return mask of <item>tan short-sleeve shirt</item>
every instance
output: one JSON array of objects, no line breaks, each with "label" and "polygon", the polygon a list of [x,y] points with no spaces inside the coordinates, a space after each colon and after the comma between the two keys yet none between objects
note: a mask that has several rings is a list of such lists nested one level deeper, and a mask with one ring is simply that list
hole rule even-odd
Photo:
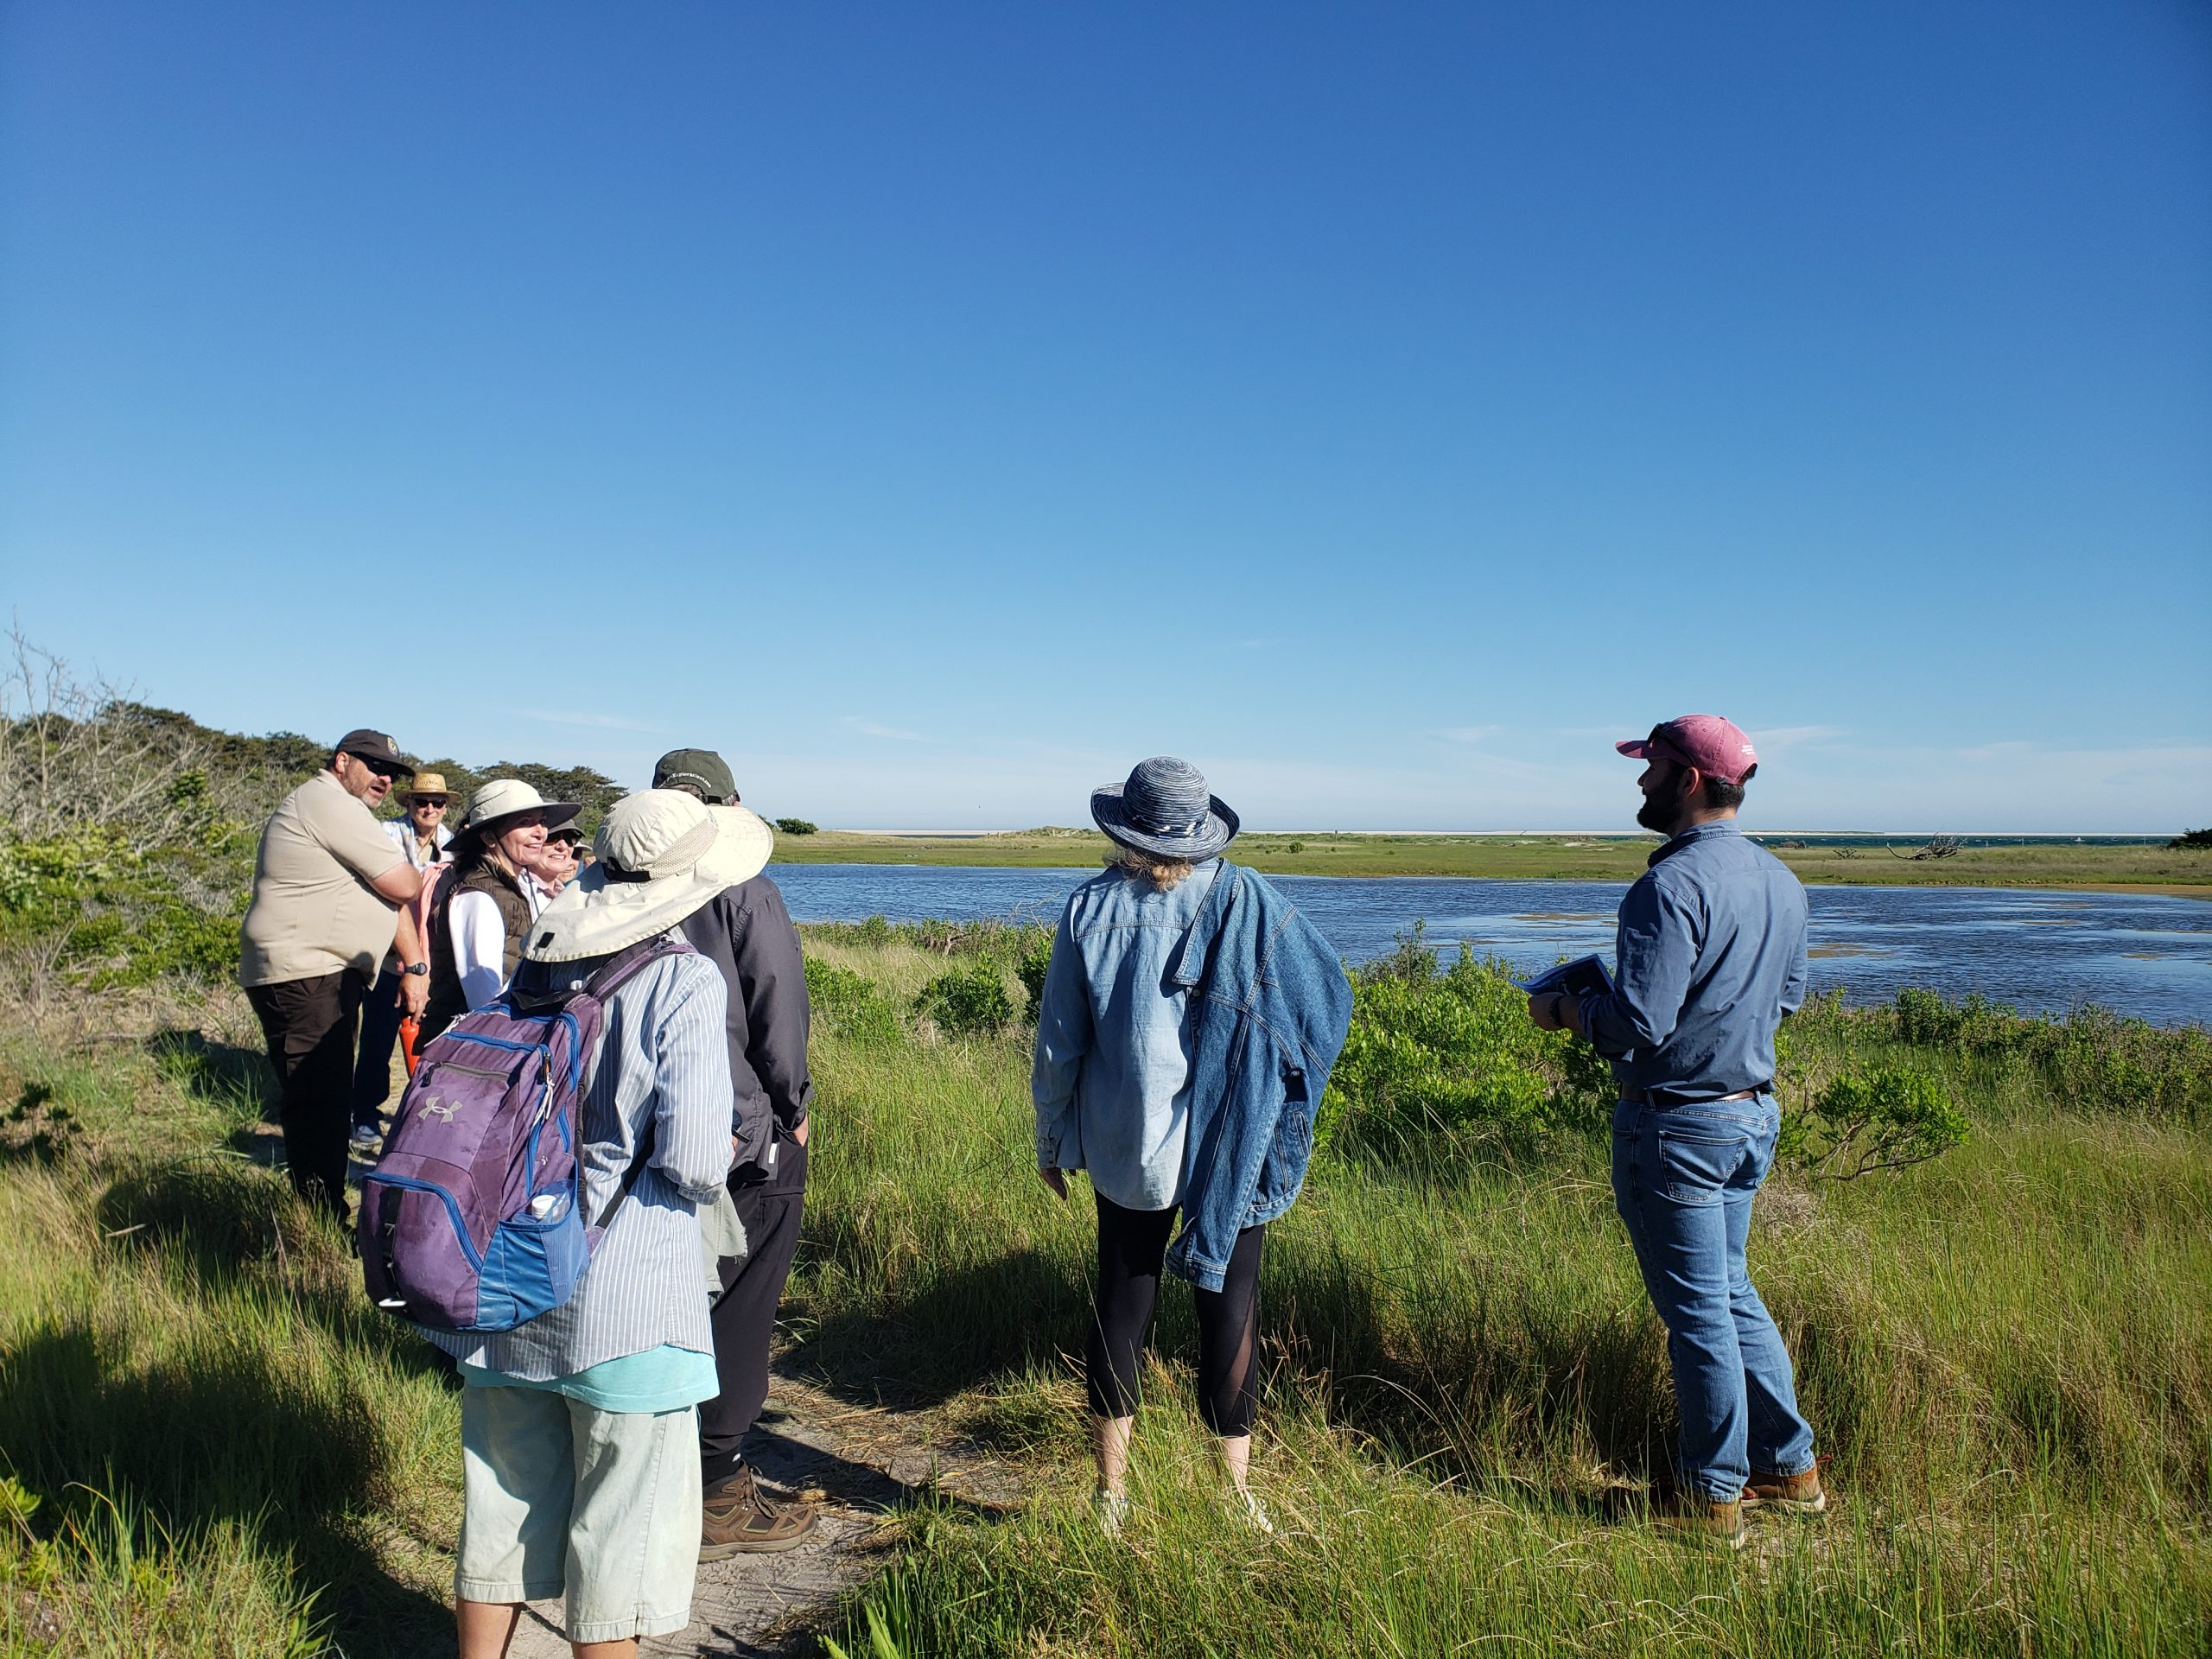
[{"label": "tan short-sleeve shirt", "polygon": [[347,792],[327,770],[292,791],[272,814],[260,841],[251,899],[242,928],[241,984],[249,987],[327,975],[352,966],[372,976],[393,941],[397,906],[376,893],[369,883],[408,862],[404,852],[389,837],[365,804]]}]

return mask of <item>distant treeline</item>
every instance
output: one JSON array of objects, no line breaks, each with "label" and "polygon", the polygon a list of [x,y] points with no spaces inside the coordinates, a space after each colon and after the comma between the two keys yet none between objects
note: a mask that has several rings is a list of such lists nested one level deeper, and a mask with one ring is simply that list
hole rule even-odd
[{"label": "distant treeline", "polygon": [[[290,731],[251,737],[207,727],[182,712],[125,702],[112,705],[113,716],[171,740],[178,750],[196,749],[209,767],[231,773],[286,779],[286,788],[312,775],[327,762],[335,740],[323,741]],[[594,827],[607,810],[626,792],[614,780],[591,767],[556,767],[537,762],[499,761],[476,767],[450,757],[425,757],[401,751],[418,770],[442,773],[454,796],[454,820],[476,787],[490,779],[512,777],[529,783],[548,799],[579,802],[587,828]],[[396,796],[386,802],[385,816],[396,817],[400,810]]]}]

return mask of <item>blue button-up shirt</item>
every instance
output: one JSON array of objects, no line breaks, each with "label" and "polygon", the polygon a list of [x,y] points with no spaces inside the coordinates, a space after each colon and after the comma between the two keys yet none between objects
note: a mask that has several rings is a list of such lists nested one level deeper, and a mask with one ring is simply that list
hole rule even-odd
[{"label": "blue button-up shirt", "polygon": [[1774,1036],[1781,1017],[1802,1006],[1807,986],[1807,902],[1802,884],[1780,861],[1742,836],[1732,819],[1693,826],[1652,854],[1648,873],[1630,889],[1618,912],[1616,989],[1580,1001],[1583,1027],[1598,1052],[1610,1060],[1622,1090],[1657,1091],[1661,1101],[1711,1100],[1770,1084],[1776,1071]]},{"label": "blue button-up shirt", "polygon": [[1043,990],[1033,1074],[1039,1167],[1087,1170],[1097,1192],[1125,1208],[1155,1211],[1173,1207],[1183,1198],[1191,1090],[1192,1044],[1188,988],[1179,982],[1184,949],[1221,864],[1207,860],[1175,887],[1165,893],[1115,867],[1086,882],[1071,895],[1059,924]]}]

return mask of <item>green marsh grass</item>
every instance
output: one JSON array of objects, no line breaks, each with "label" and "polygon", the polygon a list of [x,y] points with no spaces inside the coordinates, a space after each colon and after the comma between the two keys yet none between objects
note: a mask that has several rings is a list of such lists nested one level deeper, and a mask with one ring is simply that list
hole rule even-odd
[{"label": "green marsh grass", "polygon": [[[1673,1543],[1637,1523],[1644,1484],[1674,1429],[1663,1347],[1611,1206],[1601,1143],[1578,1113],[1541,1115],[1541,1135],[1442,1124],[1427,1145],[1346,1125],[1267,1246],[1255,1478],[1279,1529],[1261,1539],[1230,1519],[1189,1395],[1195,1335],[1186,1291],[1166,1287],[1135,1462],[1135,1518],[1118,1545],[1091,1522],[1078,1355],[1088,1312],[1094,1233],[1086,1186],[1063,1205],[1033,1175],[1025,1031],[949,1037],[912,1010],[949,963],[994,969],[1019,1007],[1032,931],[881,928],[810,931],[815,972],[839,974],[817,1019],[812,1181],[783,1359],[848,1398],[925,1407],[1027,1473],[1031,1500],[1005,1519],[923,1503],[887,1524],[887,1570],[855,1595],[830,1635],[853,1654],[1127,1656],[1486,1653],[2185,1656],[2212,1646],[2212,1197],[2202,1033],[2154,1033],[2089,1019],[2060,1030],[1815,1004],[1791,1032],[1787,1087],[1797,1099],[1847,1071],[1910,1065],[1938,1081],[1972,1120],[1966,1144],[1918,1167],[1841,1184],[1780,1175],[1760,1200],[1753,1269],[1790,1343],[1840,1505],[1819,1520],[1760,1516],[1740,1557]],[[458,1499],[457,1405],[426,1349],[367,1307],[342,1242],[297,1208],[275,1173],[239,1155],[264,1104],[257,1064],[241,1047],[184,1034],[79,1050],[21,1033],[0,1043],[0,1103],[38,1103],[1,1138],[0,1467],[38,1506],[0,1541],[7,1591],[0,1653],[354,1654],[442,1650]],[[41,1154],[23,1133],[59,1105],[67,1128]]]},{"label": "green marsh grass", "polygon": [[[1792,1350],[1839,1506],[1820,1520],[1759,1516],[1744,1556],[1720,1559],[1637,1524],[1643,1486],[1674,1431],[1663,1344],[1615,1217],[1599,1139],[1471,1135],[1412,1158],[1349,1134],[1315,1167],[1301,1204],[1269,1233],[1262,1319],[1269,1373],[1255,1467],[1279,1535],[1255,1540],[1230,1518],[1187,1391],[1195,1339],[1186,1292],[1163,1292],[1154,1382],[1139,1425],[1135,1520],[1125,1543],[1109,1544],[1092,1523],[1077,1363],[1087,1315],[1092,1234],[1086,1188],[1062,1206],[1033,1174],[1023,1038],[819,1049],[820,1134],[808,1243],[791,1297],[797,1362],[851,1389],[944,1403],[967,1434],[1028,1465],[1039,1497],[1015,1519],[991,1524],[950,1508],[906,1516],[897,1566],[855,1605],[839,1641],[853,1654],[1732,1653],[2196,1655],[2212,1637],[2212,1168],[2191,1081],[2202,1033],[2016,1036],[2010,1049],[1904,1042],[1893,1013],[1818,1005],[1792,1038],[1798,1095],[1846,1069],[1911,1062],[1942,1084],[1974,1120],[1968,1144],[1921,1166],[1838,1184],[1779,1176],[1761,1199],[1752,1265]],[[2073,1044],[2147,1056],[2169,1102],[2074,1090],[2070,1109],[2052,1107],[2049,1054]],[[898,992],[940,958],[893,939],[874,967]]]}]

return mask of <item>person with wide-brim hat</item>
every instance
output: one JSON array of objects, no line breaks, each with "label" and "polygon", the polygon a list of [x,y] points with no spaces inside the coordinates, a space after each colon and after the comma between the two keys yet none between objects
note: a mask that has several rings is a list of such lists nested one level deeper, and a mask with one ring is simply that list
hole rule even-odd
[{"label": "person with wide-brim hat", "polygon": [[430,912],[430,985],[418,1040],[427,1043],[462,1013],[482,1007],[493,1000],[513,974],[531,924],[547,899],[531,874],[540,857],[549,828],[572,821],[582,809],[576,802],[548,802],[525,780],[505,777],[487,781],[476,790],[449,846],[453,868],[441,882]]},{"label": "person with wide-brim hat", "polygon": [[707,806],[681,791],[651,790],[624,798],[594,838],[595,862],[537,918],[524,952],[531,963],[560,963],[608,955],[676,926],[726,888],[748,880],[765,868],[773,847],[773,830],[756,815],[741,806]]},{"label": "person with wide-brim hat", "polygon": [[[1215,886],[1231,868],[1220,856],[1239,831],[1239,817],[1210,790],[1198,769],[1174,757],[1152,757],[1091,795],[1092,817],[1116,847],[1106,870],[1073,893],[1060,919],[1041,996],[1033,1084],[1039,1175],[1062,1200],[1069,1195],[1065,1171],[1088,1171],[1099,1224],[1096,1304],[1085,1354],[1098,1482],[1095,1501],[1103,1524],[1117,1534],[1128,1508],[1124,1482],[1139,1370],[1170,1234],[1184,1196],[1194,1055],[1189,1038],[1192,989],[1178,980],[1185,946]],[[1241,1236],[1220,1290],[1198,1292],[1201,1414],[1218,1438],[1240,1515],[1257,1528],[1269,1523],[1247,1483],[1256,1374],[1252,1354],[1262,1227]]]},{"label": "person with wide-brim hat", "polygon": [[506,1333],[430,1333],[461,1366],[464,1507],[455,1579],[461,1659],[499,1659],[525,1601],[563,1595],[571,1644],[615,1643],[669,1633],[688,1624],[698,1560],[697,1405],[719,1388],[702,1264],[701,1212],[720,1198],[731,1158],[731,1083],[723,1031],[728,997],[720,973],[676,931],[687,916],[765,865],[773,836],[750,811],[709,808],[677,791],[645,791],[616,803],[598,832],[600,860],[535,920],[511,995],[520,1000],[586,981],[623,952],[669,947],[607,990],[593,1072],[577,1116],[586,1213],[604,1217],[631,1171],[635,1179],[568,1303]]}]

